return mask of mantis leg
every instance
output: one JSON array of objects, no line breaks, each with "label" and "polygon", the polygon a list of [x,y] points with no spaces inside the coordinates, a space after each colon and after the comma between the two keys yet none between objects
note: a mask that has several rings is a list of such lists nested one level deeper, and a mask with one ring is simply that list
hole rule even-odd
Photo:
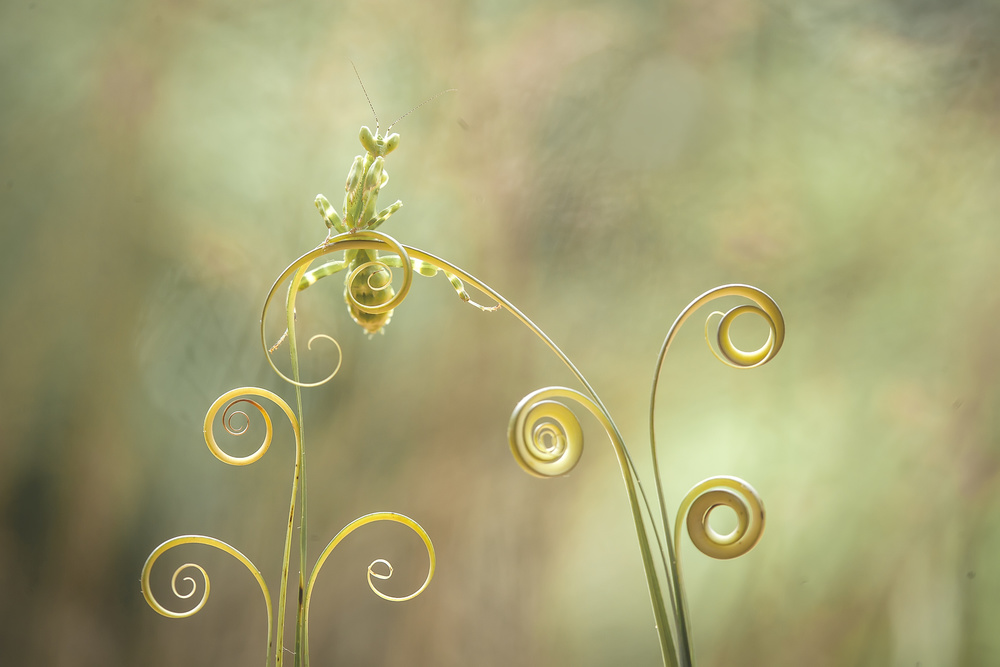
[{"label": "mantis leg", "polygon": [[347,231],[347,227],[328,200],[321,194],[315,198],[315,205],[323,217],[329,230],[331,235],[336,231],[338,233],[343,233]]},{"label": "mantis leg", "polygon": [[[439,272],[444,273],[460,298],[465,302],[485,312],[494,312],[501,308],[500,303],[493,306],[484,306],[472,300],[470,296],[465,289],[462,281],[456,276],[433,265],[418,259],[411,259],[411,265],[414,271],[426,277],[436,276]],[[386,257],[379,256],[378,261],[389,267],[399,268],[403,265],[399,256],[394,255]]]},{"label": "mantis leg", "polygon": [[[348,264],[347,260],[335,260],[322,265],[306,273],[301,280],[298,286],[298,291],[304,290],[322,278],[334,274],[347,268]],[[278,349],[287,337],[288,333],[287,328],[273,346],[269,348],[269,352],[273,352]]]},{"label": "mantis leg", "polygon": [[298,290],[301,291],[307,288],[322,278],[334,274],[347,268],[348,264],[347,260],[335,260],[322,265],[306,273],[299,283]]},{"label": "mantis leg", "polygon": [[378,213],[364,228],[371,230],[375,229],[388,219],[390,216],[401,208],[402,202],[398,200],[390,206],[378,212]]}]

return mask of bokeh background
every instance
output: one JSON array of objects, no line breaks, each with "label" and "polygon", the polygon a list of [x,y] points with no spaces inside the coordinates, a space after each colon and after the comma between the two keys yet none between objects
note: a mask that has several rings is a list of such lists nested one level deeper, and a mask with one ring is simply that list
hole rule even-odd
[{"label": "bokeh background", "polygon": [[[653,362],[667,328],[684,304],[716,284],[747,281],[769,292],[784,309],[789,335],[779,357],[762,369],[738,373],[710,357],[697,320],[683,332],[666,364],[656,417],[669,506],[704,476],[729,473],[749,480],[765,498],[770,521],[761,545],[738,561],[711,562],[687,544],[682,549],[699,665],[994,665],[1000,663],[1000,500],[998,457],[1000,126],[1000,4],[986,0],[570,2],[171,0],[5,0],[0,7],[0,656],[3,665],[253,665],[263,661],[265,614],[257,585],[232,558],[198,546],[169,562],[197,561],[210,570],[213,597],[194,619],[168,620],[149,610],[139,591],[140,566],[156,544],[177,534],[203,533],[231,542],[261,567],[275,597],[293,457],[287,424],[261,463],[237,469],[213,459],[201,436],[203,415],[218,394],[254,384],[295,398],[262,358],[257,329],[264,295],[280,271],[327,232],[311,201],[321,191],[339,208],[360,125],[374,122],[350,62],[355,62],[383,125],[445,88],[458,88],[406,117],[383,199],[405,203],[384,231],[468,269],[510,298],[568,352],[607,403],[641,468],[648,473],[647,409]],[[400,511],[423,523],[438,547],[438,572],[428,592],[395,606],[369,593],[363,571],[373,558],[388,557],[397,570],[386,591],[404,594],[422,580],[427,562],[418,540],[401,528],[370,526],[339,548],[323,570],[312,613],[312,661],[328,665],[657,665],[660,653],[620,473],[598,423],[584,416],[589,449],[570,477],[543,481],[524,474],[507,451],[506,422],[517,400],[535,388],[574,381],[543,345],[506,313],[484,314],[461,303],[441,276],[419,280],[383,335],[370,339],[346,316],[340,278],[329,278],[302,296],[301,326],[337,336],[345,364],[335,381],[305,394],[312,555],[353,518],[372,511]],[[156,579],[161,600],[170,601],[167,557]],[[736,332],[751,347],[762,333],[751,321]],[[330,360],[319,353],[306,362],[317,378]]]}]

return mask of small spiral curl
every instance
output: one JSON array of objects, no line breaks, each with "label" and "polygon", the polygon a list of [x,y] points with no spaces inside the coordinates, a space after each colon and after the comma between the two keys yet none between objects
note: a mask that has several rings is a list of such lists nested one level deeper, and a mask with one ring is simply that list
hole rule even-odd
[{"label": "small spiral curl", "polygon": [[[375,585],[373,578],[387,581],[392,575],[393,567],[386,559],[376,559],[367,567],[367,580],[372,591],[384,600],[395,602],[406,601],[417,597],[429,586],[436,568],[436,557],[433,544],[425,529],[412,519],[404,515],[391,512],[376,512],[358,518],[343,528],[330,542],[317,559],[305,588],[303,601],[305,612],[305,620],[308,628],[309,611],[312,595],[319,572],[335,548],[349,535],[362,526],[376,522],[392,522],[404,525],[414,531],[423,543],[428,555],[428,570],[425,580],[418,589],[406,596],[395,597],[382,593]],[[385,565],[389,572],[384,574],[374,570],[377,565]]]},{"label": "small spiral curl", "polygon": [[[403,280],[397,293],[392,286],[392,274],[387,263],[377,260],[364,263],[354,269],[347,279],[347,284],[351,285],[360,273],[371,267],[378,268],[366,277],[367,287],[376,293],[383,292],[388,296],[384,302],[376,305],[360,303],[349,288],[346,293],[346,297],[351,305],[363,312],[370,314],[388,313],[400,305],[408,293],[412,284],[413,274],[412,264],[405,248],[390,236],[375,231],[363,231],[348,235],[340,245],[344,246],[354,239],[370,239],[380,241],[382,245],[388,246],[388,252],[398,256],[400,268],[403,272]],[[383,284],[372,284],[374,276],[388,274],[388,278]],[[335,236],[331,245],[335,247],[339,244]]]},{"label": "small spiral curl", "polygon": [[[244,434],[249,427],[250,419],[246,412],[241,410],[234,410],[231,415],[229,411],[235,406],[240,403],[246,402],[257,408],[261,413],[267,415],[261,405],[249,399],[239,399],[228,404],[224,411],[222,420],[226,431],[231,435],[237,436]],[[233,419],[237,417],[242,417],[244,421],[243,425],[238,427],[233,425]]]},{"label": "small spiral curl", "polygon": [[[380,558],[375,560],[368,566],[367,573],[367,579],[369,587],[377,596],[390,601],[395,601],[396,599],[381,592],[375,585],[373,578],[381,580],[386,580],[390,579],[393,573],[393,567],[389,561]],[[383,565],[388,568],[388,572],[383,574],[374,570],[376,565]]]},{"label": "small spiral curl", "polygon": [[[675,526],[675,547],[679,552],[681,524],[685,524],[692,543],[703,553],[715,559],[732,559],[747,553],[760,541],[765,525],[765,512],[762,499],[753,487],[742,479],[726,476],[718,476],[704,480],[689,491],[680,505]],[[731,509],[737,516],[737,528],[725,535],[720,534],[709,525],[709,517],[716,508],[725,506]]]},{"label": "small spiral curl", "polygon": [[[161,553],[154,552],[149,558],[143,572],[142,585],[142,591],[149,605],[158,613],[169,618],[186,618],[192,616],[202,609],[207,602],[210,591],[210,580],[206,571],[202,566],[195,563],[186,563],[178,567],[174,572],[171,578],[171,590],[175,597],[182,600],[186,600],[192,597],[199,588],[198,582],[193,576],[184,576],[182,580],[190,586],[190,590],[185,593],[178,590],[177,582],[182,573],[189,569],[195,569],[199,571],[204,585],[201,597],[193,608],[182,612],[170,611],[156,600],[148,581],[152,565]],[[175,544],[166,548],[171,548]]]},{"label": "small spiral curl", "polygon": [[[366,230],[337,235],[294,261],[278,276],[268,293],[261,314],[260,339],[269,365],[285,382],[302,387],[315,387],[330,381],[339,370],[342,360],[342,351],[336,340],[327,335],[313,336],[310,340],[310,349],[313,341],[320,338],[333,342],[337,347],[339,356],[336,369],[320,381],[312,382],[301,382],[289,377],[278,368],[271,354],[284,339],[273,345],[268,345],[265,325],[269,309],[282,285],[291,280],[291,285],[299,285],[312,263],[328,255],[346,250],[375,250],[397,255],[403,275],[402,283],[396,292],[391,286],[391,280],[383,285],[372,284],[370,276],[368,286],[375,292],[383,291],[395,293],[386,302],[376,305],[362,305],[347,289],[347,297],[350,304],[358,310],[370,314],[388,313],[398,306],[408,294],[413,278],[413,269],[405,247],[391,237],[380,232]],[[295,313],[295,301],[300,289],[287,289],[286,313]],[[294,327],[294,322],[289,314],[288,335]],[[389,265],[383,261],[375,263],[388,271]],[[360,269],[350,274],[350,281],[356,277]]]},{"label": "small spiral curl", "polygon": [[[231,465],[243,466],[256,462],[265,454],[269,447],[273,436],[273,426],[271,418],[264,407],[256,401],[245,397],[249,395],[267,398],[279,406],[289,418],[293,428],[297,432],[298,424],[294,413],[285,401],[271,391],[253,387],[242,387],[225,393],[214,401],[206,414],[204,429],[206,443],[216,458]],[[250,418],[244,410],[232,410],[238,404],[246,404],[256,409],[264,421],[265,429],[264,439],[256,451],[247,456],[239,457],[228,454],[219,446],[214,434],[213,425],[219,411],[225,406],[222,412],[222,422],[227,433],[234,436],[241,436],[249,430]],[[234,426],[234,419],[241,417],[245,422]]]},{"label": "small spiral curl", "polygon": [[[392,287],[392,274],[388,265],[381,261],[375,260],[360,264],[348,276],[347,283],[350,287],[344,294],[349,303],[359,310],[369,314],[379,314],[388,312],[393,309],[385,307],[392,302],[395,292]],[[363,283],[372,294],[384,293],[385,302],[376,304],[365,304],[355,297],[355,282],[364,271],[375,268],[367,273]],[[379,285],[375,282],[377,278],[381,279]]]},{"label": "small spiral curl", "polygon": [[338,341],[334,338],[326,334],[314,334],[307,342],[307,349],[311,351],[315,340],[326,340],[332,343],[336,349],[338,354],[336,366],[328,375],[320,380],[313,382],[299,382],[286,378],[290,383],[303,387],[314,387],[323,385],[333,379],[338,373],[342,366],[343,360],[343,351]]},{"label": "small spiral curl", "polygon": [[[186,570],[193,569],[200,572],[204,587],[201,597],[190,610],[178,612],[167,609],[153,595],[150,579],[153,566],[160,556],[170,549],[187,544],[200,544],[213,547],[230,554],[245,565],[258,582],[264,595],[269,627],[271,612],[271,601],[266,585],[259,571],[247,557],[230,545],[215,538],[199,535],[184,535],[165,541],[151,553],[144,564],[140,580],[142,593],[150,607],[163,616],[170,618],[186,618],[194,615],[204,607],[208,600],[210,592],[210,580],[206,571],[201,565],[189,562],[177,567],[171,578],[171,590],[178,599],[187,600],[194,596],[199,588],[198,581],[192,576],[181,576]],[[178,579],[189,585],[190,590],[184,593],[178,589]]]},{"label": "small spiral curl", "polygon": [[538,477],[553,477],[567,474],[578,464],[583,452],[583,434],[581,424],[573,411],[564,404],[551,398],[571,398],[579,402],[586,401],[585,397],[574,391],[557,387],[551,387],[533,392],[521,400],[514,410],[509,423],[508,437],[512,453],[518,464],[528,473]]},{"label": "small spiral curl", "polygon": [[[752,368],[763,365],[777,354],[783,342],[785,330],[784,320],[779,308],[772,298],[762,291],[749,285],[728,285],[709,292],[698,300],[702,303],[726,296],[740,296],[752,301],[752,304],[739,305],[725,312],[715,311],[707,317],[705,327],[706,339],[714,356],[725,364],[735,368]],[[763,318],[769,328],[768,338],[761,347],[753,351],[744,351],[737,347],[731,337],[731,327],[739,315],[752,314]],[[718,323],[714,337],[709,333],[709,329],[717,316]]]},{"label": "small spiral curl", "polygon": [[201,598],[195,607],[187,612],[180,612],[177,617],[185,617],[193,615],[199,611],[207,602],[210,590],[210,580],[207,573],[203,567],[195,563],[185,563],[177,568],[171,578],[171,590],[176,597],[183,600],[192,597],[196,592],[198,588],[198,583],[193,576],[183,576],[183,581],[190,585],[190,591],[183,593],[178,590],[177,581],[182,572],[190,568],[195,569],[201,573],[201,577],[204,584],[204,590]]}]

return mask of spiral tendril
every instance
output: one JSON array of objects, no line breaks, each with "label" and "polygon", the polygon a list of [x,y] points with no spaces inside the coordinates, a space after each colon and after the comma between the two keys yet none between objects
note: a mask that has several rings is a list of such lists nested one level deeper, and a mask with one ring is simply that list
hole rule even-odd
[{"label": "spiral tendril", "polygon": [[[393,568],[390,562],[384,559],[377,559],[368,566],[367,573],[367,579],[369,587],[377,596],[390,601],[394,601],[396,599],[382,593],[375,585],[372,579],[386,580],[390,579],[393,573]],[[375,571],[374,568],[378,564],[385,565],[388,569],[387,573],[383,574]]]},{"label": "spiral tendril", "polygon": [[[373,271],[368,274],[366,278],[366,286],[374,292],[383,291],[390,288],[392,281],[392,274],[387,264],[377,260],[363,263],[354,269],[348,276],[347,283],[351,285],[361,272],[370,267],[377,267],[378,270]],[[388,275],[382,284],[377,286],[371,281],[378,276],[384,276]],[[356,303],[354,305],[368,309],[381,306],[381,304],[374,306]]]},{"label": "spiral tendril", "polygon": [[311,351],[313,344],[317,339],[328,340],[335,346],[338,356],[335,368],[325,377],[321,380],[309,383],[297,382],[291,380],[292,383],[304,387],[313,387],[322,385],[333,379],[338,373],[341,368],[343,361],[343,351],[338,341],[334,338],[326,334],[314,334],[307,342],[307,349]]},{"label": "spiral tendril", "polygon": [[[198,583],[193,576],[181,576],[186,570],[195,569],[200,572],[204,583],[204,589],[200,598],[194,607],[186,611],[178,612],[167,609],[155,597],[152,591],[150,580],[152,568],[160,556],[171,549],[186,544],[200,544],[212,547],[228,553],[244,564],[260,585],[266,603],[268,622],[268,634],[270,638],[271,601],[267,587],[260,572],[247,557],[230,545],[215,538],[199,535],[185,535],[173,538],[162,543],[151,553],[144,564],[140,580],[142,592],[148,604],[158,613],[169,618],[186,618],[194,615],[204,607],[208,600],[210,592],[210,579],[205,569],[197,563],[185,563],[176,569],[171,578],[171,590],[177,598],[185,600],[194,596],[198,589]],[[191,590],[187,592],[178,591],[178,578],[190,586]]]},{"label": "spiral tendril", "polygon": [[[377,559],[371,563],[368,568],[368,573],[369,577],[373,577],[384,580],[391,578],[393,571],[391,563],[384,559]],[[388,573],[384,574],[375,572],[373,568],[374,568],[376,564],[385,564],[388,568]]]},{"label": "spiral tendril", "polygon": [[[330,381],[340,369],[343,359],[342,349],[335,339],[325,334],[314,336],[310,341],[323,338],[334,343],[338,351],[338,361],[334,371],[319,381],[304,382],[293,379],[279,369],[272,358],[272,353],[278,345],[268,346],[265,325],[269,309],[280,287],[291,279],[293,285],[297,285],[311,264],[324,256],[346,250],[376,250],[398,255],[403,273],[402,282],[395,294],[385,302],[377,305],[363,305],[347,290],[346,295],[349,302],[354,308],[369,314],[386,313],[396,308],[408,294],[413,278],[413,269],[406,248],[391,237],[380,232],[368,230],[340,234],[327,240],[323,244],[298,258],[283,271],[274,282],[265,300],[261,315],[260,336],[268,364],[277,375],[290,384],[301,387],[316,387]],[[383,286],[375,286],[371,281],[372,276],[368,277],[368,286],[374,291],[392,291],[392,274],[385,262],[373,262],[389,273],[389,279]],[[295,300],[300,290],[289,287],[287,294],[286,311],[291,313],[295,312]],[[349,276],[348,285],[360,271],[370,265],[356,268]],[[290,322],[287,336],[293,328]]]},{"label": "spiral tendril", "polygon": [[194,568],[201,572],[203,580],[206,582],[206,591],[202,600],[202,604],[207,601],[208,593],[209,579],[206,571],[199,565],[195,563],[186,563],[177,568],[171,578],[171,589],[175,596],[181,599],[186,599],[192,596],[197,590],[197,583],[193,577],[185,576],[182,580],[190,585],[191,589],[188,593],[181,593],[177,588],[177,579],[181,572],[189,568]]},{"label": "spiral tendril", "polygon": [[[427,551],[429,562],[428,573],[422,585],[414,592],[406,596],[396,597],[384,594],[374,585],[373,578],[385,580],[392,576],[392,566],[386,559],[377,559],[370,564],[367,569],[368,584],[374,593],[383,599],[393,602],[403,602],[417,597],[429,586],[436,568],[436,557],[434,548],[429,536],[422,526],[405,515],[389,512],[376,512],[356,519],[342,529],[331,541],[317,559],[306,585],[303,600],[306,638],[306,651],[308,655],[308,637],[309,611],[311,599],[317,577],[322,567],[336,546],[355,530],[367,524],[382,521],[388,521],[405,525],[415,532],[423,543]],[[384,564],[390,569],[387,574],[376,573],[373,568],[378,564]]]},{"label": "spiral tendril", "polygon": [[[251,395],[267,398],[279,406],[289,419],[294,431],[298,433],[298,422],[290,407],[286,402],[274,393],[264,389],[252,387],[243,387],[226,392],[214,401],[206,415],[204,426],[204,432],[207,445],[214,455],[220,460],[231,465],[243,466],[256,462],[266,453],[272,440],[273,432],[273,424],[267,411],[260,403],[248,398],[236,398]],[[249,404],[255,408],[264,420],[265,434],[262,442],[256,451],[247,456],[239,457],[228,454],[221,449],[215,437],[213,427],[216,416],[224,404],[226,406],[222,414],[222,419],[226,432],[235,436],[240,436],[248,432],[250,419],[246,412],[239,410],[230,413],[231,408],[242,403]],[[240,427],[234,427],[232,420],[240,414],[247,422]]]},{"label": "spiral tendril", "polygon": [[[403,246],[389,236],[375,232],[360,232],[356,235],[371,234],[377,234],[379,239],[389,246],[389,253],[398,255],[400,263],[404,273],[403,283],[397,293],[392,289],[393,275],[387,264],[377,260],[363,263],[354,269],[349,276],[347,281],[350,285],[361,272],[373,266],[379,268],[366,277],[366,282],[368,287],[375,292],[383,291],[387,293],[388,297],[384,302],[377,304],[363,304],[354,295],[352,290],[347,290],[345,294],[348,301],[357,309],[368,314],[377,314],[386,313],[393,310],[400,305],[408,292],[412,283],[413,271],[409,257]],[[380,286],[372,285],[372,279],[377,275],[382,275],[384,271],[388,276],[386,282]]]},{"label": "spiral tendril", "polygon": [[[753,303],[738,305],[725,312],[714,311],[706,318],[705,329],[706,340],[713,355],[722,362],[734,368],[753,368],[764,364],[775,356],[783,343],[785,327],[782,315],[775,302],[766,293],[750,286],[732,285],[723,287],[708,293],[694,303],[697,303],[706,296],[710,297],[699,304],[725,296],[738,295],[753,301]],[[753,351],[745,351],[736,346],[731,337],[731,328],[736,319],[743,314],[752,314],[761,317],[769,327],[768,337],[761,347]],[[714,337],[709,331],[713,321],[718,316],[718,323]]]},{"label": "spiral tendril", "polygon": [[[414,592],[409,595],[401,597],[395,597],[386,595],[377,590],[372,581],[372,577],[379,579],[388,579],[392,574],[392,565],[384,559],[377,559],[368,566],[368,579],[373,591],[382,598],[391,601],[404,601],[414,598],[424,591],[432,579],[436,565],[435,550],[428,534],[419,524],[405,515],[389,512],[378,512],[363,516],[353,521],[342,529],[331,541],[323,551],[315,563],[305,591],[305,599],[306,611],[308,615],[308,605],[317,576],[323,565],[336,546],[346,537],[360,527],[372,522],[387,521],[403,524],[413,530],[420,538],[424,544],[428,554],[429,566],[427,577],[421,586]],[[376,573],[372,568],[377,564],[385,564],[389,569],[388,574]]]},{"label": "spiral tendril", "polygon": [[[704,554],[717,559],[733,559],[748,552],[760,541],[765,525],[765,512],[762,499],[753,487],[742,479],[726,476],[717,476],[705,480],[693,487],[684,498],[679,509],[675,526],[675,549],[680,550],[680,532],[682,524],[686,525],[688,534],[693,544]],[[709,523],[710,514],[719,507],[729,507],[737,516],[737,527],[728,534],[723,535],[714,530]]]},{"label": "spiral tendril", "polygon": [[[239,399],[230,403],[224,410],[222,420],[226,431],[231,435],[238,436],[244,434],[249,427],[250,421],[249,417],[245,411],[237,410],[229,414],[230,409],[240,403],[246,402],[257,408],[262,413],[266,413],[261,405],[249,399]],[[233,417],[241,416],[244,420],[242,427],[233,427]]]},{"label": "spiral tendril", "polygon": [[[696,310],[714,300],[726,297],[742,297],[753,303],[737,305],[725,313],[714,311],[706,319],[705,330],[710,350],[722,362],[732,367],[743,369],[758,367],[773,359],[783,344],[785,332],[784,319],[775,301],[760,289],[749,285],[732,284],[718,287],[703,293],[682,310],[668,331],[657,359],[650,396],[649,421],[651,453],[663,524],[668,525],[665,503],[661,486],[655,434],[655,405],[660,373],[667,352],[679,329]],[[704,503],[708,503],[704,512],[692,515],[706,522],[708,513],[715,507],[721,504],[733,507],[741,521],[745,512],[749,523],[745,526],[741,523],[738,532],[757,526],[756,533],[747,533],[750,537],[719,536],[705,523],[705,528],[692,531],[692,539],[705,554],[733,553],[727,556],[713,555],[717,558],[730,558],[741,554],[725,548],[739,544],[742,548],[750,539],[748,550],[756,543],[763,528],[763,505],[756,493],[747,483],[735,478],[719,477],[704,482],[695,489],[714,480],[731,480],[720,484],[722,489],[709,495],[694,509],[701,509]],[[763,318],[769,328],[767,340],[759,349],[749,352],[739,349],[731,339],[731,327],[736,318],[744,314],[753,314]],[[715,318],[719,320],[715,338],[717,350],[708,331]],[[744,493],[747,499],[735,505],[728,499],[735,493]],[[686,513],[694,498],[689,494],[682,505],[682,513]],[[759,512],[760,522],[749,521],[754,512]],[[679,534],[679,518],[675,528],[675,536]]]},{"label": "spiral tendril", "polygon": [[582,395],[567,389],[552,387],[530,393],[516,406],[509,422],[508,437],[512,453],[518,464],[528,473],[540,477],[553,477],[567,474],[577,465],[583,452],[583,434],[581,424],[573,411],[564,404],[549,397],[568,398],[581,402]]}]

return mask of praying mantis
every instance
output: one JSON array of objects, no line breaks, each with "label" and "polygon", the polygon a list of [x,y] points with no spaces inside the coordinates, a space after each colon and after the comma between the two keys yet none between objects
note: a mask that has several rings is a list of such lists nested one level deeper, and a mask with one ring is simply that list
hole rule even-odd
[{"label": "praying mantis", "polygon": [[[367,125],[361,128],[359,138],[366,155],[356,156],[347,176],[342,218],[322,193],[316,197],[315,203],[329,231],[323,245],[330,243],[336,235],[375,230],[402,207],[400,200],[379,211],[377,207],[378,194],[388,181],[388,172],[385,166],[385,157],[399,146],[399,133],[389,133],[393,126],[413,111],[452,89],[445,90],[410,110],[387,127],[384,133],[380,133],[378,117],[358,74],[359,81],[375,117],[376,127],[374,133]],[[378,306],[391,300],[395,293],[390,283],[392,278],[389,269],[403,266],[398,255],[379,255],[377,250],[345,250],[344,259],[328,262],[304,274],[297,287],[300,292],[325,277],[346,271],[345,298],[351,318],[371,336],[384,330],[394,312],[370,313],[359,309],[354,302],[367,306]],[[502,306],[483,306],[472,300],[458,276],[418,259],[410,259],[414,272],[429,278],[443,272],[461,299],[485,312],[497,311]],[[286,337],[287,331],[271,349],[276,350]]]}]

